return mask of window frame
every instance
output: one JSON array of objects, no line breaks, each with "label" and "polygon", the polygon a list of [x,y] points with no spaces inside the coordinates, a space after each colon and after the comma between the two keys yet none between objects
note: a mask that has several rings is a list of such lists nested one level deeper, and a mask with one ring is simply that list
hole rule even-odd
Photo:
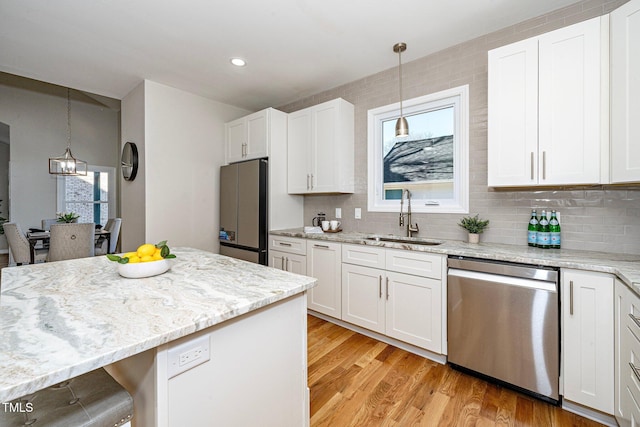
[{"label": "window frame", "polygon": [[[412,213],[469,213],[469,91],[468,84],[453,88],[403,101],[403,115],[407,116],[449,105],[454,105],[454,127],[455,131],[454,144],[454,198],[452,202],[445,199],[412,199]],[[367,146],[368,158],[368,212],[398,212],[400,207],[400,200],[383,200],[383,192],[382,122],[399,117],[400,113],[399,103],[396,103],[368,110],[368,142]],[[438,201],[437,206],[431,203]]]},{"label": "window frame", "polygon": [[[116,186],[116,168],[114,167],[90,165],[87,165],[87,173],[97,172],[104,173],[102,172],[108,173],[109,190],[107,203],[109,212],[109,217],[114,219],[117,215],[116,210],[117,191]],[[65,206],[66,200],[64,199],[66,182],[65,181],[65,176],[59,175],[57,178],[56,211],[57,212],[65,212]]]}]

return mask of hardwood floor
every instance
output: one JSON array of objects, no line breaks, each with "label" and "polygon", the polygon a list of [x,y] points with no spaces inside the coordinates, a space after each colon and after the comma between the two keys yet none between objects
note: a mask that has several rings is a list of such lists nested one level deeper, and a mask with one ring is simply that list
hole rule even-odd
[{"label": "hardwood floor", "polygon": [[311,391],[311,427],[417,426],[600,426],[601,424],[581,417],[520,393],[484,381],[333,324],[312,316],[308,316],[308,378]]}]

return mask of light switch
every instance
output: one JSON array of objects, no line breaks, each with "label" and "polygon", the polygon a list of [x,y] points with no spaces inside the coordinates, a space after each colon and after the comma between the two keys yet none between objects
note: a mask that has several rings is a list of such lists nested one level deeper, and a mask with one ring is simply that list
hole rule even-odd
[{"label": "light switch", "polygon": [[337,219],[341,219],[341,208],[336,208],[335,213],[335,218]]},{"label": "light switch", "polygon": [[361,208],[355,208],[355,219],[361,219]]}]

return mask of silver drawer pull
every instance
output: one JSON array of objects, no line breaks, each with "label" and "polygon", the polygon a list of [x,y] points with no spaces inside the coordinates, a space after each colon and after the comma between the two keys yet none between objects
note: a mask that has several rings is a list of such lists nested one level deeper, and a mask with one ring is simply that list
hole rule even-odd
[{"label": "silver drawer pull", "polygon": [[382,277],[380,274],[379,279],[379,298],[382,298]]},{"label": "silver drawer pull", "polygon": [[638,369],[633,363],[629,362],[629,366],[630,366],[637,380],[640,382],[640,373]]},{"label": "silver drawer pull", "polygon": [[314,244],[314,247],[318,248],[329,249],[329,246],[327,245]]},{"label": "silver drawer pull", "polygon": [[290,247],[293,245],[291,243],[281,242],[279,242],[280,247],[281,246],[285,246]]},{"label": "silver drawer pull", "polygon": [[629,316],[634,322],[639,328],[640,326],[640,318],[639,318],[635,316],[631,313],[629,313]]}]

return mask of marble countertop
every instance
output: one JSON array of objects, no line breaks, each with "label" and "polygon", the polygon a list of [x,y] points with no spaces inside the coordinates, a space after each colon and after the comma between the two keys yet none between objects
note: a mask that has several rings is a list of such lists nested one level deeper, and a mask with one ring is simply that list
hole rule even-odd
[{"label": "marble countertop", "polygon": [[276,235],[348,243],[435,253],[447,255],[462,256],[539,265],[551,266],[610,273],[615,275],[637,293],[640,294],[640,255],[622,254],[578,250],[558,249],[544,249],[526,246],[487,243],[471,244],[465,242],[433,239],[413,239],[443,242],[435,246],[365,240],[370,236],[383,236],[373,233],[340,232],[336,233],[304,233],[302,228],[270,231],[271,235]]},{"label": "marble countertop", "polygon": [[176,256],[169,271],[159,276],[141,279],[126,279],[117,274],[117,264],[104,257],[97,257],[8,268],[3,269],[0,290],[0,402],[5,402],[158,346],[305,291],[315,285],[315,279],[190,248],[172,249]]}]

